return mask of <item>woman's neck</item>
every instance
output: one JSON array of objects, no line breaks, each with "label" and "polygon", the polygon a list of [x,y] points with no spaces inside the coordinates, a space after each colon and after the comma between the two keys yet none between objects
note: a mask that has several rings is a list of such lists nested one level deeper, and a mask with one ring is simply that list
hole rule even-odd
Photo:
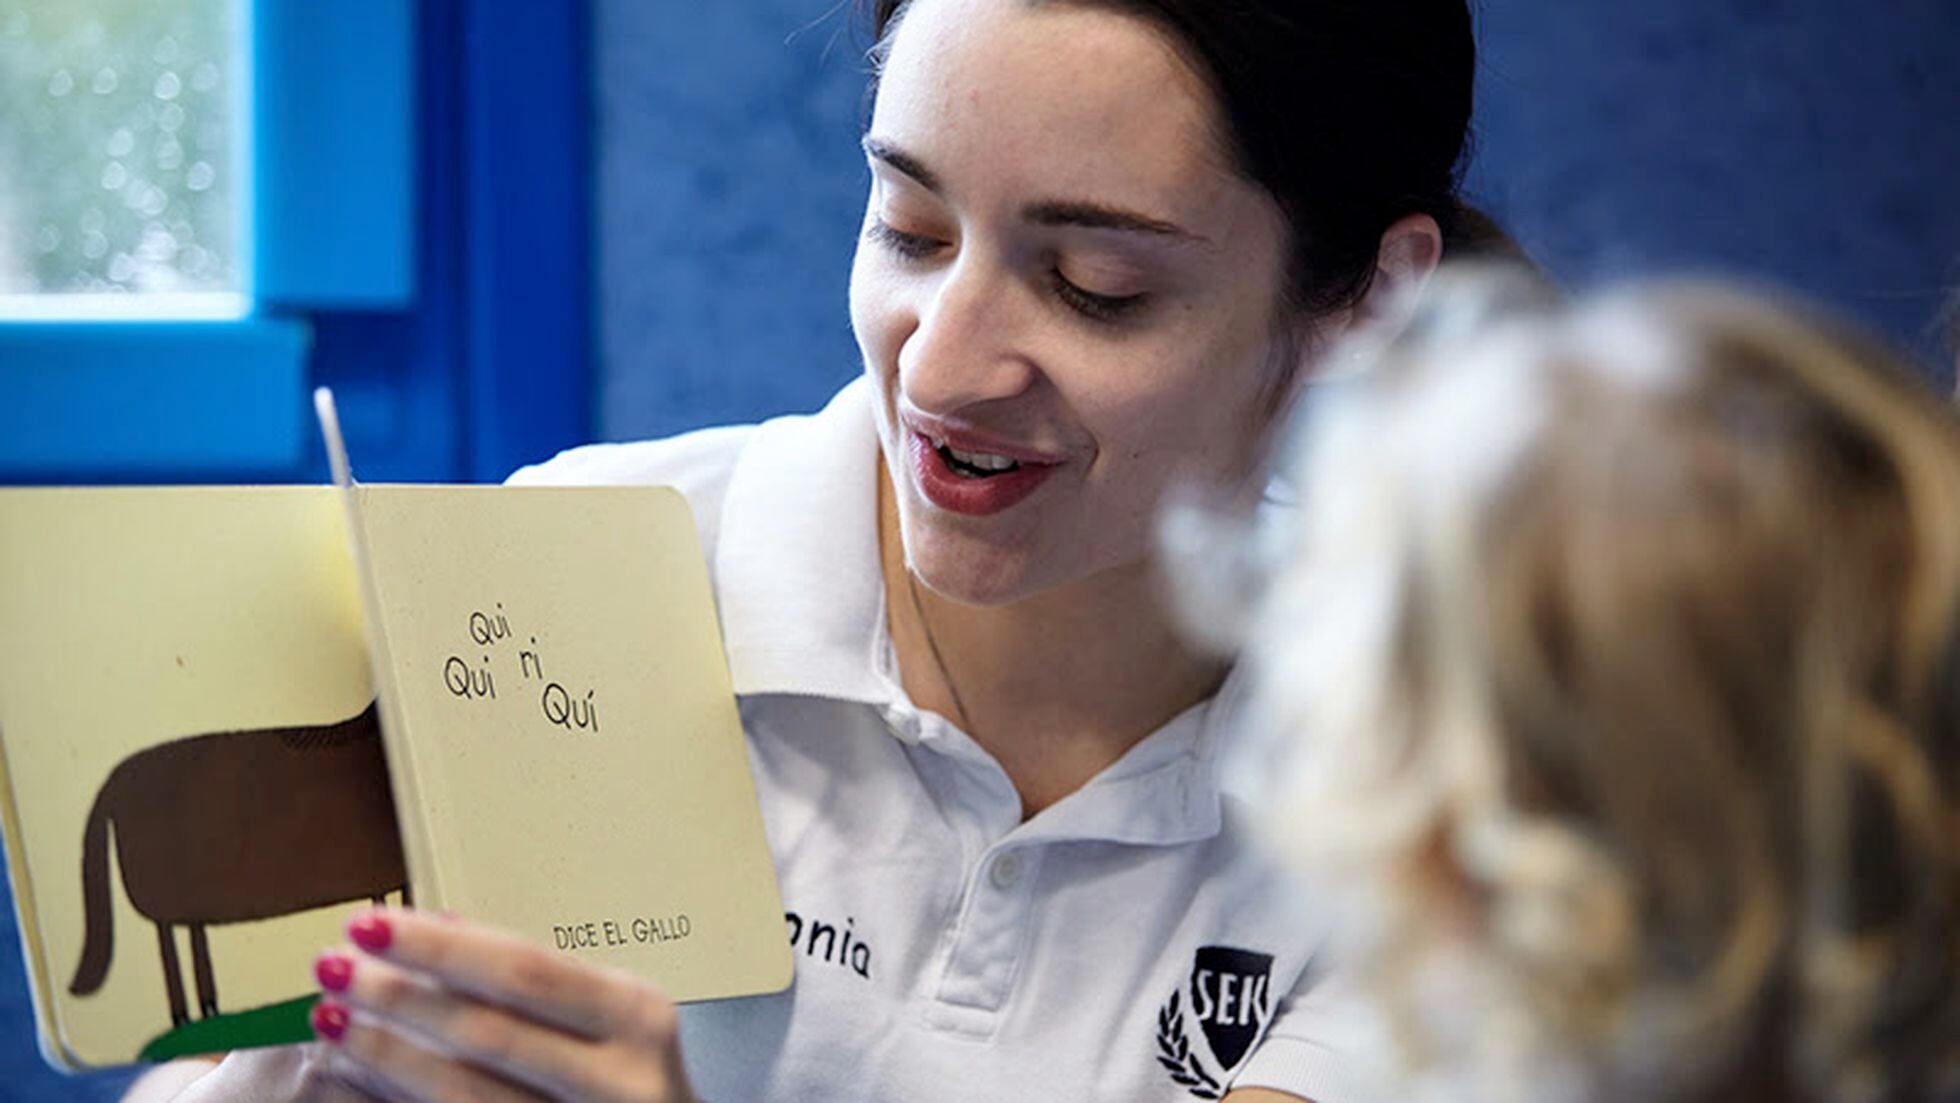
[{"label": "woman's neck", "polygon": [[1006,606],[974,606],[940,596],[912,577],[905,561],[895,505],[887,477],[881,471],[879,493],[880,541],[888,620],[904,688],[915,703],[958,722],[1000,762],[1022,798],[1024,819],[1073,792],[1160,726],[1213,693],[1225,674],[1224,665],[1195,655],[1178,637],[1162,604],[1150,569],[1144,563],[1108,571]]}]

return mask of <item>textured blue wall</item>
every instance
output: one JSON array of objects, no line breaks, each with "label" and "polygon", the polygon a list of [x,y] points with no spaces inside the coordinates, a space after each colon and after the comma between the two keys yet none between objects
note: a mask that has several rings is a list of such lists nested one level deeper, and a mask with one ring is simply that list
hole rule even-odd
[{"label": "textured blue wall", "polygon": [[846,284],[868,176],[857,146],[865,70],[861,51],[831,0],[600,0],[595,4],[597,312],[601,373],[598,424],[608,438],[648,436],[816,406],[855,372],[858,359],[848,325]]},{"label": "textured blue wall", "polygon": [[[1953,0],[1644,0],[1484,0],[1480,5],[1484,58],[1471,189],[1552,270],[1574,284],[1678,268],[1737,274],[1796,288],[1882,329],[1935,364],[1931,325],[1943,287],[1960,276],[1960,2]],[[848,265],[866,181],[856,143],[864,67],[860,49],[834,0],[597,0],[600,430],[612,439],[652,435],[814,406],[857,367],[844,304]]]},{"label": "textured blue wall", "polygon": [[1907,344],[1947,378],[1953,366],[1932,331],[1944,288],[1960,281],[1960,4],[1952,0],[1679,0],[1491,1],[1483,5],[1478,154],[1469,184],[1552,269],[1575,283],[1684,267],[1772,281],[1822,300]]}]

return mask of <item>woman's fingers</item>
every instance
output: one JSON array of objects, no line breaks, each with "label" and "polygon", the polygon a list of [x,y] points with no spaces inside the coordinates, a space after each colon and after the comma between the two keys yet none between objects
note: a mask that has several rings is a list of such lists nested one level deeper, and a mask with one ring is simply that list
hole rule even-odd
[{"label": "woman's fingers", "polygon": [[427,975],[440,984],[595,1041],[637,1029],[654,1009],[646,1006],[648,989],[629,977],[582,963],[500,931],[403,909],[386,908],[364,913],[349,924],[349,937],[367,954]]},{"label": "woman's fingers", "polygon": [[323,955],[316,970],[333,1003],[351,1008],[358,1020],[365,1013],[390,1028],[431,1039],[437,1048],[549,1095],[579,1097],[589,1094],[586,1074],[602,1064],[599,1044],[444,987],[426,975],[415,973],[386,960],[344,951]]},{"label": "woman's fingers", "polygon": [[334,1078],[387,1103],[548,1103],[549,1097],[500,1076],[490,1070],[456,1058],[364,1012],[352,1012],[336,1001],[323,1000],[315,1013],[316,1028],[329,1038],[330,1056],[327,1070]]},{"label": "woman's fingers", "polygon": [[583,963],[505,933],[452,919],[398,909],[379,909],[359,915],[347,930],[359,950],[328,953],[319,961],[319,981],[328,998],[316,1023],[322,1036],[341,1040],[334,1049],[388,1092],[423,1099],[448,1099],[430,1092],[463,1091],[471,1099],[683,1100],[690,1097],[678,1039],[678,1017],[672,1002],[654,986],[626,974]]}]

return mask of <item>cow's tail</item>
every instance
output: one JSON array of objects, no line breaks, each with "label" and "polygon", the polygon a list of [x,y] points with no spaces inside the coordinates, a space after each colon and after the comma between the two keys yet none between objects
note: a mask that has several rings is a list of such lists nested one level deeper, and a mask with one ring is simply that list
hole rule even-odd
[{"label": "cow's tail", "polygon": [[111,896],[109,861],[110,797],[113,786],[106,782],[90,812],[83,839],[82,875],[85,927],[82,955],[69,992],[82,997],[98,990],[106,978],[113,952],[113,910]]}]

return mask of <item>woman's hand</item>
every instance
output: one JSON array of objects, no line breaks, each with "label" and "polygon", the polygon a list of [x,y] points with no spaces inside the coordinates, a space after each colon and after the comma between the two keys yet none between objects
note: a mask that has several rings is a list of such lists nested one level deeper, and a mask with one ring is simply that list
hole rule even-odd
[{"label": "woman's hand", "polygon": [[692,1103],[682,1064],[673,1002],[639,978],[587,965],[489,928],[408,910],[378,909],[357,917],[347,928],[356,948],[325,953],[315,969],[324,994],[313,1016],[334,1076],[377,1098],[404,1103],[535,1103],[541,1101]]}]

